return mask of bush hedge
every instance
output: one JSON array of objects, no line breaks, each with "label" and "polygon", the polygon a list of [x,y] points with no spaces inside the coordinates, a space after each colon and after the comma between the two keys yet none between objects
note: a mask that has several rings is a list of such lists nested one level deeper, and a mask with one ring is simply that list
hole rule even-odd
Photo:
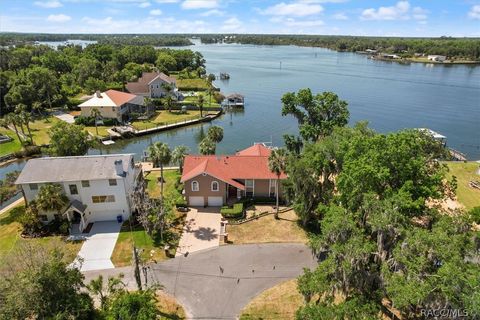
[{"label": "bush hedge", "polygon": [[[90,126],[95,126],[95,117],[90,117],[80,116],[76,118],[75,119],[75,124],[79,125]],[[113,126],[118,124],[118,121],[115,119],[107,118],[103,118],[105,119],[102,119],[104,125],[107,126]]]},{"label": "bush hedge", "polygon": [[239,202],[234,204],[232,208],[231,208],[227,206],[222,207],[220,211],[223,217],[226,218],[239,219],[243,217],[244,211],[244,204],[243,202]]}]

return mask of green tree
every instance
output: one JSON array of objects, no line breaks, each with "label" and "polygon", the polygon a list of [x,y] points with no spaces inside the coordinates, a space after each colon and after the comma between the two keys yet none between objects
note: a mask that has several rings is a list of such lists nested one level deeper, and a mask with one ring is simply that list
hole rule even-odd
[{"label": "green tree", "polygon": [[199,94],[197,97],[197,104],[199,108],[200,112],[200,116],[202,119],[203,115],[203,110],[204,102],[204,98],[202,94]]},{"label": "green tree", "polygon": [[160,52],[158,55],[155,63],[158,68],[162,71],[175,71],[177,67],[177,62],[174,57],[169,54],[165,52]]},{"label": "green tree", "polygon": [[106,315],[106,319],[119,320],[146,320],[157,319],[159,315],[156,305],[157,301],[156,300],[154,290],[146,290],[144,291],[138,291],[134,292],[122,291],[112,297]]},{"label": "green tree", "polygon": [[17,115],[13,113],[8,113],[4,118],[4,123],[7,127],[11,125],[13,127],[18,139],[20,143],[23,143],[23,139],[18,130],[17,124],[18,125],[20,120],[18,116],[19,115]]},{"label": "green tree", "polygon": [[167,144],[162,142],[156,142],[148,147],[148,151],[150,159],[153,163],[154,167],[160,167],[161,177],[161,182],[160,180],[161,188],[161,201],[163,205],[164,199],[164,165],[168,165],[170,162],[172,157],[171,152]]},{"label": "green tree", "polygon": [[53,211],[61,215],[61,210],[65,208],[69,201],[63,190],[62,186],[58,184],[46,184],[41,186],[35,199],[35,203],[38,209],[44,211]]},{"label": "green tree", "polygon": [[216,143],[208,138],[209,137],[206,137],[200,142],[199,147],[199,152],[203,155],[214,155],[216,151]]},{"label": "green tree", "polygon": [[275,219],[279,218],[278,213],[279,215],[279,198],[280,180],[280,176],[285,172],[286,168],[286,162],[287,154],[285,149],[273,149],[268,159],[268,164],[269,168],[277,177],[275,190],[276,196],[276,204]]},{"label": "green tree", "polygon": [[36,200],[32,200],[19,217],[19,221],[23,228],[23,233],[29,235],[33,235],[40,231],[43,225],[39,218],[39,214],[38,205]]},{"label": "green tree", "polygon": [[164,101],[166,107],[169,113],[172,109],[176,101],[175,100],[169,93],[165,98]]},{"label": "green tree", "polygon": [[90,293],[97,297],[100,303],[100,307],[104,312],[108,307],[109,299],[114,295],[125,290],[125,284],[122,282],[123,274],[120,274],[119,277],[108,277],[107,283],[105,283],[102,275],[99,275],[97,279],[92,279],[86,287]]},{"label": "green tree", "polygon": [[86,154],[91,145],[87,131],[81,126],[63,122],[59,122],[54,124],[49,131],[50,143],[49,152],[56,156],[78,156]]},{"label": "green tree", "polygon": [[300,134],[304,140],[313,142],[317,141],[319,137],[327,136],[332,132],[334,127],[340,126],[344,126],[348,123],[349,113],[346,102],[342,100],[333,92],[324,92],[320,94],[313,95],[310,89],[300,89],[297,94],[292,92],[285,94],[282,98],[282,115],[292,115],[297,119],[299,124]]},{"label": "green tree", "polygon": [[96,133],[97,137],[99,135],[98,132],[98,119],[102,118],[101,117],[101,113],[97,108],[93,108],[91,111],[90,116],[94,117]]},{"label": "green tree", "polygon": [[218,126],[210,126],[207,132],[207,138],[212,141],[216,143],[220,143],[223,139],[223,137],[224,131],[222,127]]},{"label": "green tree", "polygon": [[61,252],[57,250],[49,251],[44,247],[30,243],[24,243],[11,258],[15,264],[9,262],[11,271],[3,272],[0,285],[0,319],[92,319],[94,310],[92,299],[85,293],[80,290],[84,287],[82,274],[77,268],[69,268]]},{"label": "green tree", "polygon": [[92,94],[98,91],[102,92],[106,90],[107,88],[107,84],[101,79],[90,77],[86,79],[83,86],[85,90],[88,94]]},{"label": "green tree", "polygon": [[175,147],[172,153],[172,161],[179,166],[181,173],[183,170],[183,165],[185,156],[188,155],[189,150],[188,147],[181,145],[176,147]]}]

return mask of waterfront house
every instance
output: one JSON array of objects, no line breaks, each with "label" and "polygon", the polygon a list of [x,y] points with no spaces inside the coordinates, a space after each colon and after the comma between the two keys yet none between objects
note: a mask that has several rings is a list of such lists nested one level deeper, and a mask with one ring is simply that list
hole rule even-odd
[{"label": "waterfront house", "polygon": [[133,94],[140,96],[151,98],[160,98],[164,97],[169,94],[175,96],[178,100],[181,95],[178,90],[176,86],[176,79],[168,76],[161,72],[144,72],[140,78],[135,82],[127,82],[126,87],[127,91]]},{"label": "waterfront house", "polygon": [[[119,155],[104,155],[65,157],[48,157],[29,160],[16,180],[16,184],[20,186],[27,204],[35,198],[43,185],[52,183],[61,185],[69,200],[69,204],[59,213],[65,217],[81,231],[90,223],[98,221],[105,221],[116,220],[120,215],[122,220],[128,219],[132,211],[132,192],[141,179],[141,169],[134,164],[133,154],[121,154]],[[58,212],[40,212],[41,220],[46,223],[54,219]]]},{"label": "waterfront house", "polygon": [[222,105],[229,107],[244,107],[244,96],[240,94],[236,93],[232,94],[231,94],[225,97],[224,102],[223,100]]},{"label": "waterfront house", "polygon": [[[271,172],[268,166],[268,158],[272,150],[263,144],[254,144],[254,145],[233,155],[220,156],[210,155],[189,155],[185,157],[183,170],[181,180],[184,184],[185,195],[189,206],[221,206],[244,197],[267,197],[275,200],[277,189],[281,198],[282,194],[282,190],[281,186],[277,186],[277,177],[275,173]],[[285,179],[286,175],[282,173],[279,179]]]},{"label": "waterfront house", "polygon": [[114,90],[109,90],[105,92],[100,92],[98,91],[88,100],[79,105],[81,112],[81,116],[88,117],[92,115],[92,110],[95,109],[99,110],[102,118],[116,119],[119,122],[127,121],[132,113],[141,114],[150,113],[154,112],[154,108],[149,106],[144,106],[144,97],[132,94]]},{"label": "waterfront house", "polygon": [[428,55],[428,57],[427,57],[429,61],[439,62],[443,62],[445,61],[447,57],[443,55]]}]

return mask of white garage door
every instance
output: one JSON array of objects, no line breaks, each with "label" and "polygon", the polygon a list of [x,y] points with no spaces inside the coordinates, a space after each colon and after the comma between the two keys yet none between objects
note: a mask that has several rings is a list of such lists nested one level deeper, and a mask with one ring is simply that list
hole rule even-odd
[{"label": "white garage door", "polygon": [[223,204],[223,197],[218,197],[212,196],[214,197],[208,197],[208,206],[222,206]]},{"label": "white garage door", "polygon": [[189,199],[189,205],[192,206],[204,206],[204,197],[196,196],[190,196]]},{"label": "white garage door", "polygon": [[92,212],[91,215],[86,214],[89,222],[102,221],[113,221],[117,220],[117,216],[122,214],[121,210],[117,210],[113,211],[104,211]]}]

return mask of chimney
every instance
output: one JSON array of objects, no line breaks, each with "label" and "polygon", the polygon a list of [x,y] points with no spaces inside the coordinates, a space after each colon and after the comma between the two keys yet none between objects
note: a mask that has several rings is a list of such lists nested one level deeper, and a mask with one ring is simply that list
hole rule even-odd
[{"label": "chimney", "polygon": [[123,163],[123,161],[121,160],[115,160],[114,165],[115,163],[115,170],[117,175],[120,176],[124,176]]},{"label": "chimney", "polygon": [[102,98],[101,92],[98,90],[95,92],[96,97],[98,98]]}]

